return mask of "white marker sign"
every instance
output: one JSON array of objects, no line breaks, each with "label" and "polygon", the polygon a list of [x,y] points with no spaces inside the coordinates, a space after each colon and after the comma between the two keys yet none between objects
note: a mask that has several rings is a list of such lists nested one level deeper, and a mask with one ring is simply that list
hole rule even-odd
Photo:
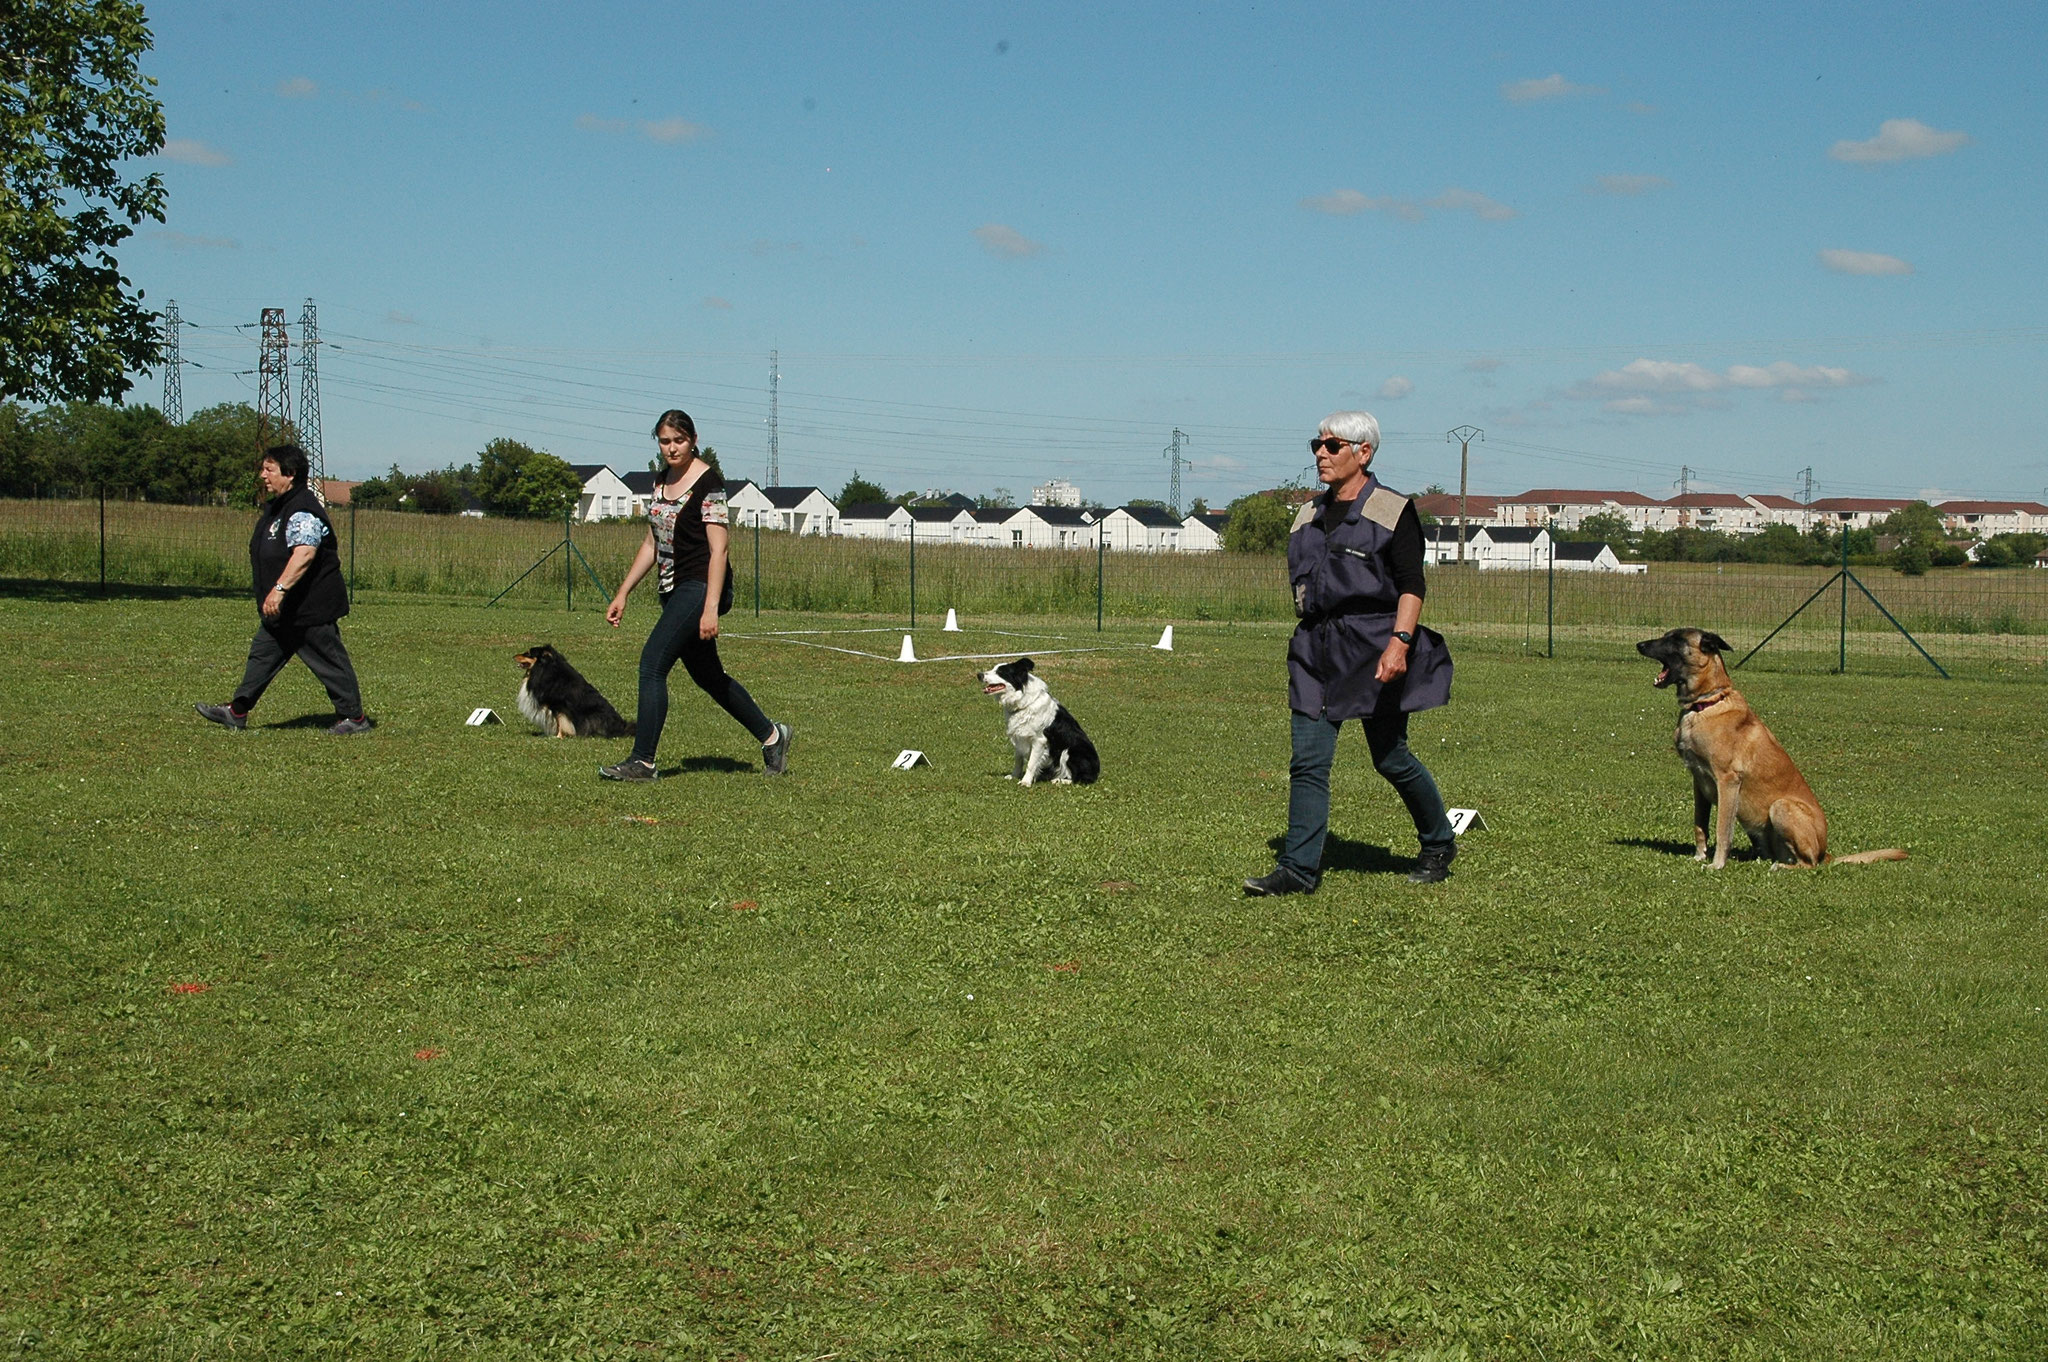
[{"label": "white marker sign", "polygon": [[1489,826],[1477,809],[1453,809],[1446,810],[1455,836],[1461,836],[1473,828],[1485,829]]},{"label": "white marker sign", "polygon": [[928,767],[932,765],[924,753],[918,750],[903,750],[892,763],[892,769],[909,770],[919,765],[923,765]]},{"label": "white marker sign", "polygon": [[493,710],[487,707],[478,707],[470,713],[466,721],[466,726],[479,726],[502,722]]}]

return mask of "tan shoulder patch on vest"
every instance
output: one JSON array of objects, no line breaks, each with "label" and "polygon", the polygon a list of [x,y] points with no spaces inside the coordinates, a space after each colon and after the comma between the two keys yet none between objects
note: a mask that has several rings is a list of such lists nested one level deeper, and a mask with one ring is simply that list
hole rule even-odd
[{"label": "tan shoulder patch on vest", "polygon": [[1314,499],[1301,504],[1290,526],[1290,535],[1308,525],[1314,518],[1317,512],[1317,505]]},{"label": "tan shoulder patch on vest", "polygon": [[1377,487],[1367,499],[1361,513],[1366,518],[1390,530],[1394,529],[1408,504],[1408,499],[1383,487]]}]

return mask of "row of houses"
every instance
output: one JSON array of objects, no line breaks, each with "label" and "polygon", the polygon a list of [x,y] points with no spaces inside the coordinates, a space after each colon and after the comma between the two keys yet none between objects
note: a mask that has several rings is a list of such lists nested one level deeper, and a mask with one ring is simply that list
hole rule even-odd
[{"label": "row of houses", "polygon": [[[1158,507],[1124,506],[1102,511],[1075,506],[1040,505],[984,509],[957,495],[943,505],[913,506],[879,503],[839,506],[819,488],[811,486],[762,486],[746,480],[728,486],[728,508],[733,526],[816,536],[943,543],[1013,548],[1060,548],[1144,552],[1213,552],[1222,550],[1223,512],[1179,516]],[[604,465],[579,465],[574,469],[585,482],[576,515],[586,521],[644,515],[653,493],[653,472],[618,474]]]},{"label": "row of houses", "polygon": [[[1781,523],[1805,532],[1817,526],[1830,530],[1871,528],[1913,501],[1889,498],[1824,498],[1805,503],[1777,494],[1692,493],[1660,501],[1632,491],[1542,488],[1510,497],[1468,496],[1463,499],[1468,526],[1578,529],[1584,521],[1598,515],[1619,516],[1632,531],[1673,531],[1683,527],[1751,535]],[[2048,505],[2031,501],[1952,500],[1933,504],[1947,531],[1985,538],[2002,533],[2048,533]],[[1437,493],[1416,498],[1419,506],[1435,518],[1455,524],[1460,512],[1460,496]]]}]

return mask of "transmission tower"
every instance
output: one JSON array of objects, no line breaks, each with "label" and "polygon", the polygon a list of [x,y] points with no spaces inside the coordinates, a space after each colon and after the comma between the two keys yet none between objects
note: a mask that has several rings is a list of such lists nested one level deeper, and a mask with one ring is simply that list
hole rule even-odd
[{"label": "transmission tower", "polygon": [[1689,467],[1682,465],[1680,477],[1677,481],[1680,495],[1680,526],[1684,527],[1690,523],[1692,512],[1690,507],[1683,505],[1684,500],[1689,494],[1690,482],[1695,473]]},{"label": "transmission tower", "polygon": [[290,422],[288,335],[285,310],[281,308],[264,308],[261,312],[261,346],[259,358],[259,399],[257,409],[257,456],[272,445],[283,441]]},{"label": "transmission tower", "polygon": [[1176,427],[1172,431],[1171,437],[1172,443],[1161,452],[1171,460],[1171,488],[1169,505],[1176,518],[1181,514],[1182,480],[1182,468],[1187,462],[1182,456],[1182,447],[1190,439]]},{"label": "transmission tower", "polygon": [[768,486],[781,486],[779,463],[779,351],[771,348],[770,361],[770,404],[768,454]]},{"label": "transmission tower", "polygon": [[301,338],[298,442],[308,455],[310,483],[324,502],[323,485],[327,476],[324,462],[316,352],[319,343],[315,302],[309,298],[303,304],[300,322]]},{"label": "transmission tower", "polygon": [[1800,471],[1799,476],[1802,482],[1801,500],[1803,509],[1801,528],[1802,532],[1809,528],[1811,517],[1810,507],[1813,500],[1813,494],[1815,485],[1812,466],[1808,466]]},{"label": "transmission tower", "polygon": [[1458,563],[1462,566],[1466,557],[1467,527],[1467,496],[1469,457],[1469,443],[1476,439],[1484,441],[1483,430],[1466,424],[1447,432],[1447,441],[1457,441],[1461,446],[1458,545]]},{"label": "transmission tower", "polygon": [[183,422],[181,368],[182,364],[180,344],[181,319],[175,300],[170,300],[163,318],[162,339],[164,362],[163,414],[169,423],[180,426]]}]

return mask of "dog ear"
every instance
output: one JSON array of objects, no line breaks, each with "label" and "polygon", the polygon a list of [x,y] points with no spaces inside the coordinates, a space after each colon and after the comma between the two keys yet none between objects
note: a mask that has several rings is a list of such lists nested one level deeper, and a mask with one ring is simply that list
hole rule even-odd
[{"label": "dog ear", "polygon": [[1021,670],[1027,673],[1031,672],[1035,668],[1032,659],[1028,657],[1021,657],[1016,664]]},{"label": "dog ear", "polygon": [[1715,633],[1702,631],[1699,640],[1699,646],[1704,651],[1715,654],[1719,654],[1732,651],[1732,646]]}]

